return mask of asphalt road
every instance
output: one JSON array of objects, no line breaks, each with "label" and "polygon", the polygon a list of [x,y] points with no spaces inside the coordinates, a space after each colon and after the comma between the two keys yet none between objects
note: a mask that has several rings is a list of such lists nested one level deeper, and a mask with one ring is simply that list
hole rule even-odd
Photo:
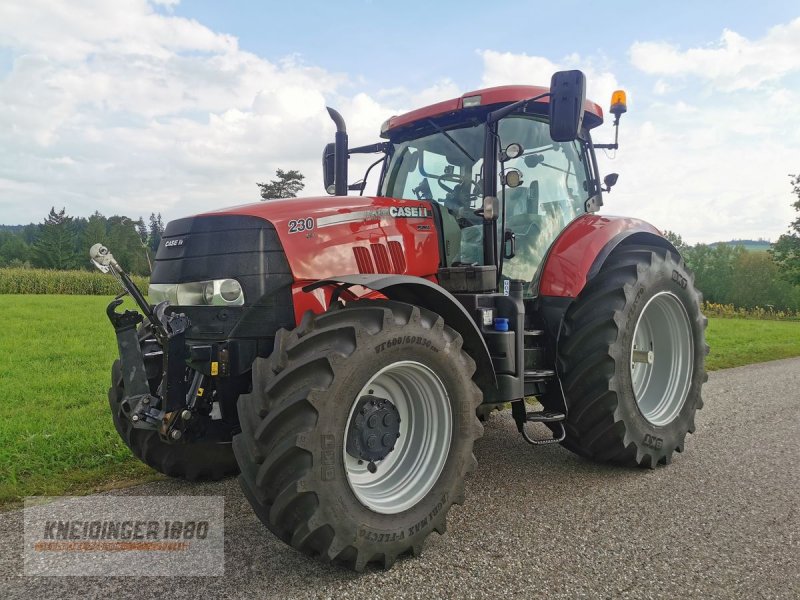
[{"label": "asphalt road", "polygon": [[201,486],[167,480],[112,493],[124,494],[224,495],[226,504],[226,577],[182,578],[22,578],[20,511],[0,514],[0,598],[110,597],[231,598],[381,597],[458,598],[502,597],[627,598],[800,598],[800,378],[800,359],[789,359],[712,373],[704,391],[706,406],[698,415],[696,432],[670,466],[651,471],[614,468],[583,461],[559,447],[531,448],[519,437],[508,413],[494,415],[476,449],[480,467],[468,480],[466,505],[451,510],[447,535],[432,535],[421,558],[400,560],[389,572],[374,570],[360,575],[315,563],[274,539],[258,522],[233,480]]}]

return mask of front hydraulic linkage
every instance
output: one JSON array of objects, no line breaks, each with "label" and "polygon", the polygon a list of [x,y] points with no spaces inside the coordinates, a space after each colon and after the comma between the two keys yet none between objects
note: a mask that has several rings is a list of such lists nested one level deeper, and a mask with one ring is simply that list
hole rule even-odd
[{"label": "front hydraulic linkage", "polygon": [[[187,352],[185,342],[185,332],[189,326],[189,319],[183,314],[166,313],[167,301],[151,307],[130,277],[121,267],[107,248],[96,243],[90,250],[90,257],[95,266],[104,273],[112,273],[125,290],[108,305],[106,312],[115,330],[119,352],[124,391],[122,407],[135,428],[157,430],[163,438],[173,440],[181,439],[180,418],[186,420],[187,393],[197,394],[198,381],[193,381],[191,387],[186,384],[186,366]],[[163,378],[156,394],[151,393],[137,327],[146,317],[151,326],[153,334],[163,351]],[[130,295],[145,316],[134,310],[116,311],[126,294]]]}]

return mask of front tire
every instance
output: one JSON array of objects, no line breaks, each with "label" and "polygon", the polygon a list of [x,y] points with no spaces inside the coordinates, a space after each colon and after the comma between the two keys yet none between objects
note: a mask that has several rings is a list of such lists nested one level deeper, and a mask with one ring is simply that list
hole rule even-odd
[{"label": "front tire", "polygon": [[694,413],[702,407],[701,386],[707,379],[703,360],[708,351],[703,334],[708,320],[701,313],[702,298],[693,285],[693,277],[678,255],[663,248],[643,245],[623,245],[613,251],[598,274],[591,280],[567,312],[559,346],[559,365],[567,404],[569,408],[564,446],[582,456],[596,460],[654,468],[658,464],[669,464],[674,451],[682,452],[686,434],[695,430]]},{"label": "front tire", "polygon": [[[471,449],[483,430],[474,413],[482,395],[472,379],[476,363],[461,349],[462,337],[446,325],[441,317],[425,309],[391,301],[361,301],[314,316],[309,312],[295,331],[279,330],[272,355],[266,359],[257,359],[253,368],[253,392],[238,400],[242,432],[234,438],[234,451],[241,469],[240,484],[259,518],[275,535],[303,553],[360,571],[373,561],[388,569],[402,553],[420,553],[424,540],[433,530],[443,534],[449,506],[464,501],[464,476],[477,465]],[[373,441],[369,427],[377,428]]]}]

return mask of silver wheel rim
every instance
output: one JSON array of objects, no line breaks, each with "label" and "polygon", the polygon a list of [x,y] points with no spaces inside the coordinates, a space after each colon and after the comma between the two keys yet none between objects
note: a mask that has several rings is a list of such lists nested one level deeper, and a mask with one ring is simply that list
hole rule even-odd
[{"label": "silver wheel rim", "polygon": [[693,371],[693,340],[691,326],[687,312],[681,301],[671,292],[661,292],[652,297],[645,306],[637,322],[630,354],[631,375],[634,394],[640,411],[646,420],[657,427],[669,424],[678,416],[686,401]]},{"label": "silver wheel rim", "polygon": [[394,448],[384,459],[376,462],[376,473],[369,473],[368,463],[350,455],[343,449],[345,469],[349,485],[359,501],[374,512],[385,514],[396,514],[413,507],[429,492],[441,474],[449,452],[452,435],[452,412],[446,388],[439,377],[429,367],[414,361],[400,361],[384,367],[369,380],[354,400],[350,410],[345,431],[349,430],[359,398],[367,394],[391,400],[400,415],[400,435]]}]

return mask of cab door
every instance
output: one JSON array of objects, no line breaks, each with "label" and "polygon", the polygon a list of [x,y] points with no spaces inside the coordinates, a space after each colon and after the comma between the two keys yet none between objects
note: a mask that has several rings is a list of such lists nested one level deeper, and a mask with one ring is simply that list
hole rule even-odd
[{"label": "cab door", "polygon": [[[513,258],[503,258],[502,279],[521,279],[531,283],[548,249],[568,223],[586,211],[586,203],[590,196],[591,182],[588,156],[585,143],[579,140],[561,143],[552,141],[547,123],[539,118],[528,116],[511,116],[500,121],[498,130],[501,148],[507,148],[510,143],[521,144],[522,153],[515,158],[503,161],[500,166],[501,179],[499,195],[503,206],[502,229],[514,233],[515,251]],[[513,169],[521,177],[508,176]],[[526,286],[526,294],[531,295],[531,286]]]}]

